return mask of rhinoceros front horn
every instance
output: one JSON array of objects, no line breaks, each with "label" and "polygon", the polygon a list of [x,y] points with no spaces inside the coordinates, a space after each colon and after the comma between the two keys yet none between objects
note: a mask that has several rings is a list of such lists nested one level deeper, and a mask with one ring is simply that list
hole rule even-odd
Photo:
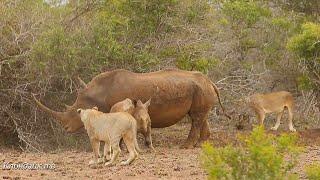
[{"label": "rhinoceros front horn", "polygon": [[64,112],[58,112],[50,109],[44,105],[39,101],[37,100],[34,94],[32,94],[34,100],[39,107],[46,112],[54,116],[57,120],[61,122],[62,121],[63,113]]}]

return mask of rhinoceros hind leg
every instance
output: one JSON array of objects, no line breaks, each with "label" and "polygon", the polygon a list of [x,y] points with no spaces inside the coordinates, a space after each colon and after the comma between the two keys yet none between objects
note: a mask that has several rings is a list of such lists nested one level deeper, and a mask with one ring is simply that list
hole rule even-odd
[{"label": "rhinoceros hind leg", "polygon": [[181,147],[182,148],[192,148],[196,145],[200,135],[200,130],[201,130],[206,117],[207,116],[207,112],[203,112],[199,113],[200,112],[194,113],[196,112],[191,112],[189,113],[192,120],[192,124],[191,129],[189,133],[188,137],[186,141]]},{"label": "rhinoceros hind leg", "polygon": [[210,135],[209,124],[207,119],[205,119],[203,123],[202,127],[200,131],[200,134],[199,145],[205,141],[209,139]]}]

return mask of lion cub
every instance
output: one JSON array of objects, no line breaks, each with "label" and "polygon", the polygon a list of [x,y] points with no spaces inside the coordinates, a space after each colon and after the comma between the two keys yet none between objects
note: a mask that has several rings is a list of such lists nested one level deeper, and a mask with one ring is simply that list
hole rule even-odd
[{"label": "lion cub", "polygon": [[291,93],[286,91],[278,91],[280,92],[275,92],[264,94],[254,94],[245,99],[247,105],[252,109],[253,109],[261,125],[263,125],[265,117],[266,114],[274,112],[277,113],[276,123],[274,127],[270,128],[273,130],[277,130],[280,124],[280,121],[283,114],[285,108],[289,109],[288,110],[288,122],[289,130],[295,132],[296,130],[293,126],[293,121],[292,123],[293,115],[293,109],[294,101],[293,97]]},{"label": "lion cub", "polygon": [[126,98],[126,99],[117,103],[112,106],[110,112],[127,112],[131,114],[136,119],[137,123],[137,130],[140,134],[141,132],[145,138],[145,144],[154,151],[156,151],[155,150],[152,143],[151,130],[151,121],[150,117],[148,113],[148,107],[150,106],[151,100],[150,98],[147,102],[143,103],[139,100],[136,102],[132,102],[131,99]]},{"label": "lion cub", "polygon": [[105,163],[105,165],[113,165],[118,156],[121,151],[119,147],[119,142],[122,137],[129,152],[129,158],[125,161],[121,162],[121,165],[128,165],[137,158],[138,154],[136,150],[140,151],[137,141],[136,137],[137,129],[136,121],[128,112],[106,113],[101,112],[95,107],[91,109],[79,109],[76,111],[80,114],[81,120],[84,124],[84,126],[87,131],[95,157],[96,158],[89,162],[89,165],[96,164],[98,163],[99,153],[100,141],[105,141],[105,149],[109,146],[109,142],[112,149],[112,156],[110,161]]}]

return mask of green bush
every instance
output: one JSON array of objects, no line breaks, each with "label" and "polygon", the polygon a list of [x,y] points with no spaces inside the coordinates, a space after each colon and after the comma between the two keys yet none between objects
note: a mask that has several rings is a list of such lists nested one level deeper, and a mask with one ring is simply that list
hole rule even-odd
[{"label": "green bush", "polygon": [[[176,51],[172,51],[170,57],[163,56],[167,52],[161,51],[167,47],[158,48],[158,35],[174,33],[173,31],[181,30],[178,24],[193,23],[197,23],[202,20],[209,8],[208,4],[201,0],[195,2],[187,0],[181,3],[175,0],[165,0],[157,1],[154,0],[150,1],[124,1],[98,2],[99,9],[86,17],[84,15],[80,21],[85,25],[75,23],[71,28],[66,28],[58,22],[54,22],[49,25],[47,29],[44,29],[33,46],[31,53],[31,64],[34,74],[42,73],[47,75],[56,74],[63,78],[69,78],[77,74],[81,74],[92,75],[101,72],[101,69],[110,68],[124,68],[139,72],[144,72],[148,71],[158,64],[165,58],[176,58],[183,57]],[[195,70],[206,72],[211,66],[211,61],[201,56],[196,56]],[[200,51],[202,44],[206,45],[206,43],[199,43],[199,47],[188,48],[189,44],[185,44],[181,47],[187,50],[183,53],[193,54]],[[65,8],[53,8],[57,14],[64,12]],[[177,47],[170,47],[171,50]],[[175,27],[172,26],[174,22]]]},{"label": "green bush", "polygon": [[282,9],[285,9],[289,11],[294,11],[298,13],[302,14],[305,16],[310,16],[314,18],[316,18],[320,13],[320,4],[318,0],[294,0],[286,1],[278,0],[273,2],[280,4],[282,7]]},{"label": "green bush", "polygon": [[313,164],[307,167],[306,170],[307,178],[310,180],[319,180],[320,178],[320,164],[318,163],[314,163],[316,164]]},{"label": "green bush", "polygon": [[275,26],[276,27],[282,28],[287,30],[288,29],[292,26],[292,23],[287,19],[283,17],[276,17],[278,18],[274,18],[271,20],[271,24]]},{"label": "green bush", "polygon": [[301,90],[311,90],[314,86],[311,80],[310,79],[307,75],[302,75],[297,78],[298,88]]},{"label": "green bush", "polygon": [[202,0],[197,0],[195,1],[187,1],[183,3],[187,3],[187,11],[185,13],[185,17],[188,23],[193,23],[198,21],[205,18],[203,17],[207,15],[210,8],[207,2]]},{"label": "green bush", "polygon": [[[300,148],[296,146],[297,136],[284,134],[278,137],[272,135],[266,134],[263,127],[260,126],[255,128],[249,136],[239,137],[240,145],[235,147],[231,146],[230,145],[222,148],[218,148],[214,147],[208,143],[204,144],[202,148],[202,153],[201,157],[202,163],[209,175],[209,179],[284,179],[288,176],[293,179],[295,177],[288,172],[295,166],[297,154],[300,152]],[[286,156],[289,160],[285,160]]]},{"label": "green bush", "polygon": [[309,22],[304,24],[303,24],[301,29],[302,29],[301,33],[298,34],[292,37],[289,41],[287,45],[288,49],[292,51],[302,58],[304,58],[307,60],[313,60],[313,57],[317,56],[317,55],[320,51],[320,24],[318,24]]},{"label": "green bush", "polygon": [[306,71],[304,72],[304,76],[298,78],[298,82],[300,87],[300,89],[304,89],[309,90],[314,89],[317,94],[319,94],[320,84],[320,76],[319,78],[320,70],[320,60],[319,56],[320,50],[320,24],[308,22],[308,23],[303,24],[301,28],[301,32],[290,38],[287,44],[287,48],[297,55],[299,58],[300,63]]},{"label": "green bush", "polygon": [[211,69],[216,66],[219,61],[216,59],[211,59],[202,57],[194,59],[193,59],[188,56],[187,56],[184,55],[179,58],[178,59],[176,65],[178,67],[181,69],[186,70],[193,70],[200,71],[206,74]]},{"label": "green bush", "polygon": [[238,0],[234,0],[236,1],[226,1],[224,4],[223,8],[223,12],[234,20],[240,23],[242,22],[250,26],[257,22],[260,18],[268,16],[270,16],[270,11],[266,8],[261,7],[261,6],[254,1]]},{"label": "green bush", "polygon": [[31,67],[35,68],[35,71],[38,71],[50,73],[57,73],[61,75],[64,75],[74,71],[73,68],[77,67],[76,66],[74,57],[76,52],[72,45],[74,39],[68,37],[66,33],[60,25],[59,27],[55,27],[43,33],[42,34],[39,41],[38,41],[33,45],[32,58],[33,59],[32,63],[33,63]]}]

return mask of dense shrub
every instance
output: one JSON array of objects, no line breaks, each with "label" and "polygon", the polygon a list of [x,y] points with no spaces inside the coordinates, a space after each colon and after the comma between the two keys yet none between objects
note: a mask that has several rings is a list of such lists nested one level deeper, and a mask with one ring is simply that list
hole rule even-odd
[{"label": "dense shrub", "polygon": [[[162,1],[126,1],[102,2],[98,4],[99,8],[96,12],[91,12],[95,15],[82,20],[82,24],[73,24],[72,28],[67,29],[59,24],[54,24],[40,35],[39,40],[35,43],[32,53],[32,67],[37,68],[35,71],[41,70],[51,74],[58,73],[61,77],[68,78],[80,73],[94,74],[101,72],[101,68],[125,68],[140,72],[144,72],[148,71],[160,63],[160,56],[157,45],[157,42],[153,39],[182,30],[177,25],[185,23],[184,19],[188,19],[186,23],[199,23],[209,7],[207,4],[200,0],[194,3],[187,1],[181,3],[171,0],[164,0]],[[194,61],[202,67],[198,70],[208,71],[206,64],[212,63],[203,61],[204,57],[190,58],[187,63]],[[185,8],[191,14],[180,13],[179,7]],[[181,53],[175,51],[174,56],[180,56]],[[192,51],[198,51],[199,47],[195,47]],[[192,20],[197,18],[199,21]]]},{"label": "dense shrub", "polygon": [[[300,65],[308,71],[303,71],[305,79],[311,80],[309,81],[301,81],[301,88],[309,90],[313,88],[318,93],[320,89],[320,60],[319,56],[320,52],[320,24],[308,22],[303,24],[301,28],[301,32],[297,34],[290,38],[287,45],[288,49],[295,53],[299,57]],[[306,82],[308,82],[308,86],[305,86]],[[320,97],[319,93],[318,94]]]},{"label": "dense shrub", "polygon": [[255,128],[248,137],[239,137],[240,145],[234,147],[230,145],[225,147],[219,148],[214,147],[208,143],[203,145],[202,152],[202,163],[209,175],[209,179],[286,179],[287,176],[294,177],[288,172],[296,165],[296,157],[300,150],[296,144],[297,136],[284,134],[278,137],[274,137],[273,135],[266,134],[264,128],[260,126]]},{"label": "dense shrub", "polygon": [[276,0],[275,2],[279,4],[285,9],[305,14],[309,16],[316,17],[320,15],[320,4],[318,0]]},{"label": "dense shrub", "polygon": [[319,59],[315,59],[318,54],[320,51],[320,24],[317,24],[309,22],[304,24],[303,24],[301,28],[301,33],[298,34],[290,39],[288,43],[288,48],[293,51],[297,53],[297,55],[308,60],[314,60],[319,61]]},{"label": "dense shrub", "polygon": [[309,180],[316,180],[320,179],[320,164],[316,163],[311,165],[310,165],[306,167],[306,171],[307,177]]},{"label": "dense shrub", "polygon": [[249,27],[251,26],[258,21],[263,17],[268,16],[270,16],[270,12],[268,8],[261,7],[261,3],[260,5],[255,1],[239,0],[235,0],[237,1],[226,1],[223,6],[223,12],[227,15],[232,18],[233,21],[237,21],[237,23],[244,23],[245,26]]}]

